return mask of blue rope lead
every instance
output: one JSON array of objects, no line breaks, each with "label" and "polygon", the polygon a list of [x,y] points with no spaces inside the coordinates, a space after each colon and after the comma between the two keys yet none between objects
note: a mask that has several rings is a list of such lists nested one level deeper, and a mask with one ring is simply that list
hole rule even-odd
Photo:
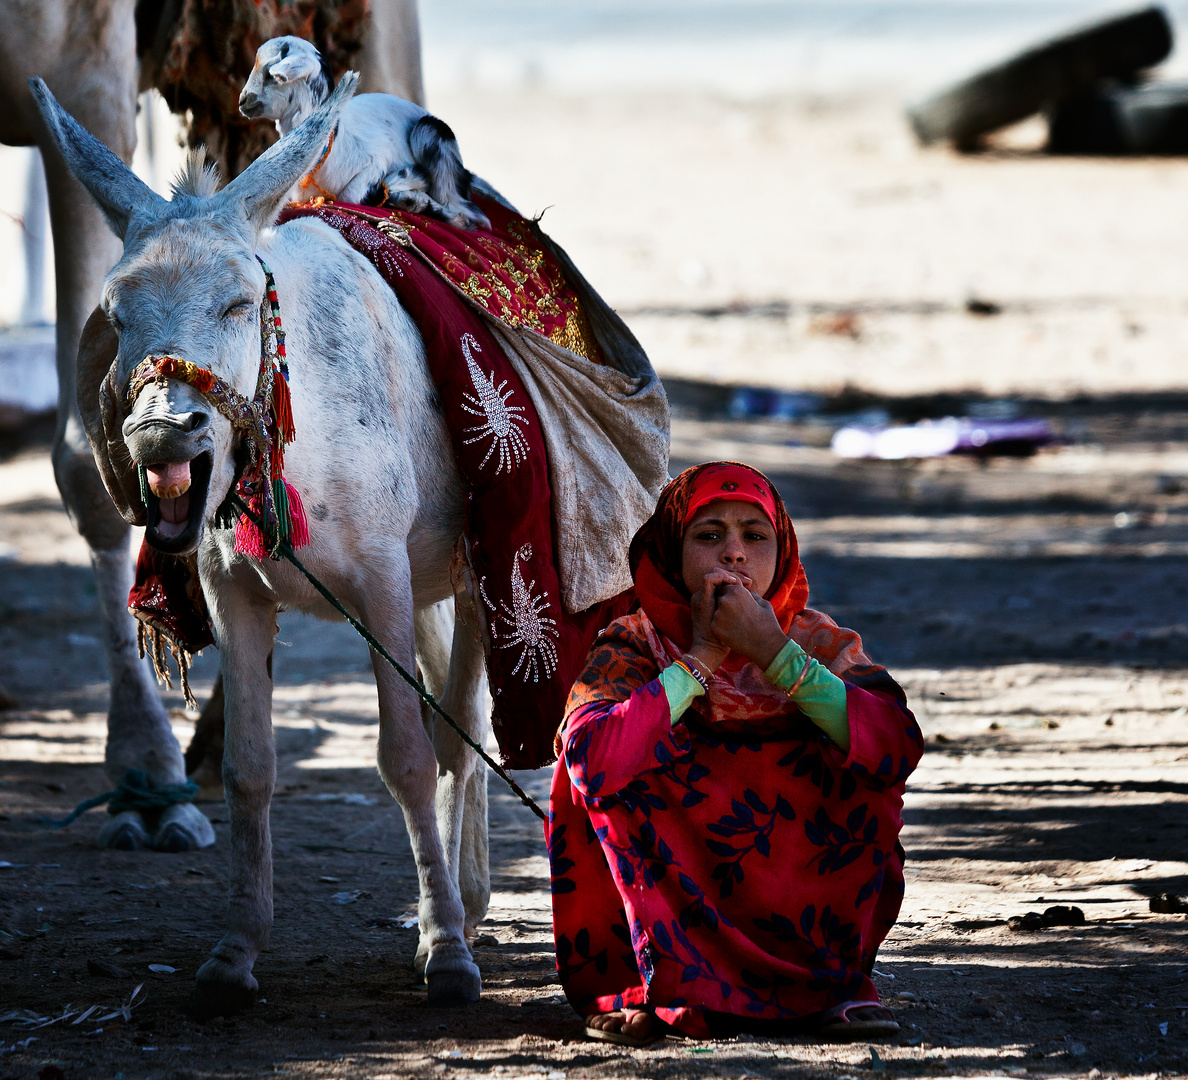
[{"label": "blue rope lead", "polygon": [[155,785],[142,770],[129,769],[120,785],[115,789],[81,802],[65,819],[54,819],[41,816],[40,821],[58,828],[66,827],[90,810],[106,804],[110,815],[114,816],[129,810],[140,812],[165,809],[170,806],[194,801],[199,789],[197,784],[191,781],[175,784]]}]

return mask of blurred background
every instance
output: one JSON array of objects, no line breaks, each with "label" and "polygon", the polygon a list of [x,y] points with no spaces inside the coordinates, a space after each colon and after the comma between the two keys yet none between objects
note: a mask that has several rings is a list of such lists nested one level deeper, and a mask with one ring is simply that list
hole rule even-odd
[{"label": "blurred background", "polygon": [[[544,225],[631,323],[664,375],[834,393],[849,385],[892,396],[954,389],[1064,397],[1077,392],[1179,386],[1184,378],[1181,297],[1188,295],[1181,246],[1188,160],[1051,159],[1032,153],[1045,141],[1042,119],[996,137],[997,151],[972,157],[918,147],[902,114],[904,103],[1046,37],[1118,8],[1071,0],[915,0],[750,0],[425,1],[421,10],[428,105],[456,129],[466,161],[528,214],[545,213]],[[52,252],[26,266],[22,234],[45,232],[37,204],[27,205],[32,150],[0,148],[0,327],[53,321]],[[179,161],[175,122],[159,98],[144,97],[136,168],[154,187],[164,191]],[[1188,73],[1183,50],[1176,49],[1156,77],[1173,80]],[[964,308],[971,299],[990,301],[1004,317],[970,320]],[[8,396],[30,375],[7,363]],[[1175,27],[1184,26],[1188,1],[1166,5]],[[49,403],[53,388],[41,378],[38,393]]]}]

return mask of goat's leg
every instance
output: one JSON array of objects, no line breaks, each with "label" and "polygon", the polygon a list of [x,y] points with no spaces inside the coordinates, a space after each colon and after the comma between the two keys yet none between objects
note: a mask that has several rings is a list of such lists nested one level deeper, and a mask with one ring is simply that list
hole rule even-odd
[{"label": "goat's leg", "polygon": [[219,641],[225,700],[225,748],[223,760],[223,790],[229,810],[231,835],[229,907],[226,932],[198,973],[193,999],[194,1011],[201,1016],[231,1015],[254,1002],[258,987],[251,970],[258,954],[267,944],[273,919],[272,866],[269,813],[275,781],[275,748],[271,720],[272,683],[271,658],[276,627],[276,604],[230,585],[217,589],[207,589]]},{"label": "goat's leg", "polygon": [[[373,656],[380,706],[378,757],[379,772],[402,808],[418,873],[420,890],[419,927],[426,954],[424,973],[431,1005],[465,1004],[479,1000],[482,980],[464,938],[465,915],[455,879],[451,873],[434,812],[437,771],[432,744],[423,724],[417,695],[381,657]],[[413,615],[410,595],[373,589],[367,598],[365,618],[394,657],[410,669],[413,661]],[[374,575],[372,580],[396,583],[410,580],[406,561],[400,571]]]},{"label": "goat's leg", "polygon": [[431,217],[463,229],[471,229],[490,226],[489,221],[475,205],[467,200],[461,200],[456,204],[444,205],[416,184],[412,184],[400,177],[400,173],[392,173],[383,182],[388,191],[387,205]]}]

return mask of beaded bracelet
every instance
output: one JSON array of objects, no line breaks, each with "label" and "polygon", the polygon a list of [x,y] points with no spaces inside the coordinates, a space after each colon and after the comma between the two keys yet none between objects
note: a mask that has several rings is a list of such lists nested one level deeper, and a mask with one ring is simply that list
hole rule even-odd
[{"label": "beaded bracelet", "polygon": [[687,662],[683,657],[672,662],[677,666],[686,671],[690,676],[694,678],[701,687],[704,692],[708,694],[709,687],[707,678],[693,665]]}]

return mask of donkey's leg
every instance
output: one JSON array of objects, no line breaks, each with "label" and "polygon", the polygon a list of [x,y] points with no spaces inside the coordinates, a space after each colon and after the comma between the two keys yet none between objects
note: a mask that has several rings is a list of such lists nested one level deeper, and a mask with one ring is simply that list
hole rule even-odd
[{"label": "donkey's leg", "polygon": [[[458,887],[465,911],[465,931],[468,938],[485,915],[489,898],[489,876],[485,862],[486,834],[485,767],[471,748],[433,711],[424,709],[437,760],[436,812],[438,828],[453,884]],[[464,592],[455,596],[453,616],[445,602],[418,611],[416,620],[418,659],[428,690],[436,695],[442,706],[480,746],[485,742],[487,725],[482,696],[483,657],[472,598]],[[428,934],[422,932],[414,965],[423,972],[430,950]],[[481,830],[482,866],[475,866],[475,825]],[[447,672],[441,671],[446,641],[450,641]],[[478,817],[471,804],[481,799]]]},{"label": "donkey's leg", "polygon": [[[380,773],[402,808],[417,868],[420,888],[419,923],[422,940],[427,946],[425,976],[431,1005],[463,1004],[477,1001],[481,993],[481,978],[464,938],[464,912],[455,880],[451,875],[434,812],[436,765],[431,742],[423,724],[417,695],[381,657],[373,654],[380,708],[378,759]],[[365,619],[397,660],[411,669],[414,654],[413,610],[408,588],[400,591],[395,587],[410,580],[407,560],[399,567],[371,576],[372,587],[366,601]],[[394,587],[384,590],[379,581]]]},{"label": "donkey's leg", "polygon": [[466,932],[471,937],[487,913],[490,897],[490,882],[488,836],[488,769],[483,765],[473,770],[467,783],[465,796],[459,871],[460,890],[466,914]]},{"label": "donkey's leg", "polygon": [[229,1015],[253,1003],[258,987],[251,970],[258,953],[266,946],[273,919],[272,868],[269,811],[275,780],[275,746],[271,722],[272,678],[272,652],[276,626],[275,604],[252,595],[232,584],[214,594],[208,589],[219,640],[226,712],[223,786],[231,823],[231,864],[227,931],[199,970],[193,998],[194,1011],[201,1016]]},{"label": "donkey's leg", "polygon": [[[435,717],[434,744],[439,766],[437,807],[439,824],[450,862],[451,874],[458,883],[465,911],[465,929],[469,937],[487,913],[490,891],[487,857],[487,767],[440,717]],[[444,710],[456,720],[477,744],[485,747],[488,721],[483,692],[484,660],[474,600],[465,589],[454,596],[455,614],[449,680],[441,702]]]},{"label": "donkey's leg", "polygon": [[[449,675],[451,644],[453,633],[453,614],[451,601],[445,600],[419,609],[415,612],[414,621],[418,673],[428,692],[440,701],[445,691]],[[429,954],[429,935],[421,925],[413,966],[417,974],[423,977]],[[423,701],[420,706],[422,723],[432,740],[435,714]],[[458,879],[455,866],[449,862],[449,845],[443,841],[452,880],[457,887]],[[440,817],[438,823],[439,835],[444,838],[447,834],[441,831]]]}]

